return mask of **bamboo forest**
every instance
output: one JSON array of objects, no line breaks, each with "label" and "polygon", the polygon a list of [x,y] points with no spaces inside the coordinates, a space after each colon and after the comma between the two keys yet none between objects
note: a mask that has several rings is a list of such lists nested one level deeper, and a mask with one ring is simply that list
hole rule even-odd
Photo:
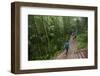
[{"label": "bamboo forest", "polygon": [[[74,59],[81,58],[85,58],[89,57],[87,55],[88,48],[87,50],[88,44],[88,18],[86,17],[69,16],[60,16],[44,15],[28,15],[28,59],[29,61],[34,60],[42,60],[59,59]],[[68,43],[68,45],[65,44]]]}]

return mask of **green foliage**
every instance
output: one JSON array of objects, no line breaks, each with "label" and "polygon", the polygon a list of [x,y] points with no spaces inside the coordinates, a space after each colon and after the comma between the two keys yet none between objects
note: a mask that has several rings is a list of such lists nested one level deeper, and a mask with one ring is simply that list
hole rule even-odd
[{"label": "green foliage", "polygon": [[80,34],[77,36],[78,48],[79,49],[86,48],[87,46],[87,33],[84,33]]},{"label": "green foliage", "polygon": [[87,18],[85,17],[77,17],[61,16],[51,16],[29,15],[28,18],[28,60],[41,60],[52,59],[55,55],[58,51],[59,52],[63,51],[64,42],[70,38],[71,32],[75,31],[77,32],[77,36],[78,44],[79,45],[78,48],[82,48],[87,46]]}]

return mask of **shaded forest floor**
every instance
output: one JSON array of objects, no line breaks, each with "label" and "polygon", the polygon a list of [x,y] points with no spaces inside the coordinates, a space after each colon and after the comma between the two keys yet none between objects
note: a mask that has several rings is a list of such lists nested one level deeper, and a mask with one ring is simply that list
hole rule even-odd
[{"label": "shaded forest floor", "polygon": [[[78,50],[78,52],[72,53],[67,53],[66,55],[66,50],[65,50],[62,52],[58,54],[57,55],[55,58],[56,59],[74,59],[87,58],[88,56],[87,57],[88,53],[87,51],[89,51],[85,48],[83,49]],[[70,51],[70,50],[69,49],[69,51]]]}]

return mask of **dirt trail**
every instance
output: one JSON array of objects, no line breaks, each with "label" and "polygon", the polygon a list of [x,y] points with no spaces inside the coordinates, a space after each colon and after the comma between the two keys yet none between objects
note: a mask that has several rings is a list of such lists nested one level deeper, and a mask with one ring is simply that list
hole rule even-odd
[{"label": "dirt trail", "polygon": [[75,36],[71,36],[70,38],[69,45],[69,49],[67,55],[66,54],[66,50],[65,50],[61,53],[57,55],[55,59],[76,59],[83,58],[87,58],[87,51],[89,51],[85,48],[83,49],[79,49],[78,51],[77,46],[77,40],[73,37]]},{"label": "dirt trail", "polygon": [[66,55],[66,51],[63,52],[57,55],[56,59],[76,59],[83,58],[87,58],[87,49],[83,48],[85,49],[80,49],[80,51],[75,53],[71,53]]}]

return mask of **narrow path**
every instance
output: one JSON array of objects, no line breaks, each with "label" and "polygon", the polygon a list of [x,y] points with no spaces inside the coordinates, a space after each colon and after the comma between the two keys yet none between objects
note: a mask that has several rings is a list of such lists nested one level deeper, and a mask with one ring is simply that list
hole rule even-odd
[{"label": "narrow path", "polygon": [[78,52],[74,53],[70,53],[66,55],[66,51],[64,51],[61,53],[57,55],[56,59],[74,59],[87,58],[87,49],[83,48],[85,49],[80,49]]},{"label": "narrow path", "polygon": [[67,58],[66,53],[66,51],[63,52],[57,55],[56,59],[66,59]]}]

